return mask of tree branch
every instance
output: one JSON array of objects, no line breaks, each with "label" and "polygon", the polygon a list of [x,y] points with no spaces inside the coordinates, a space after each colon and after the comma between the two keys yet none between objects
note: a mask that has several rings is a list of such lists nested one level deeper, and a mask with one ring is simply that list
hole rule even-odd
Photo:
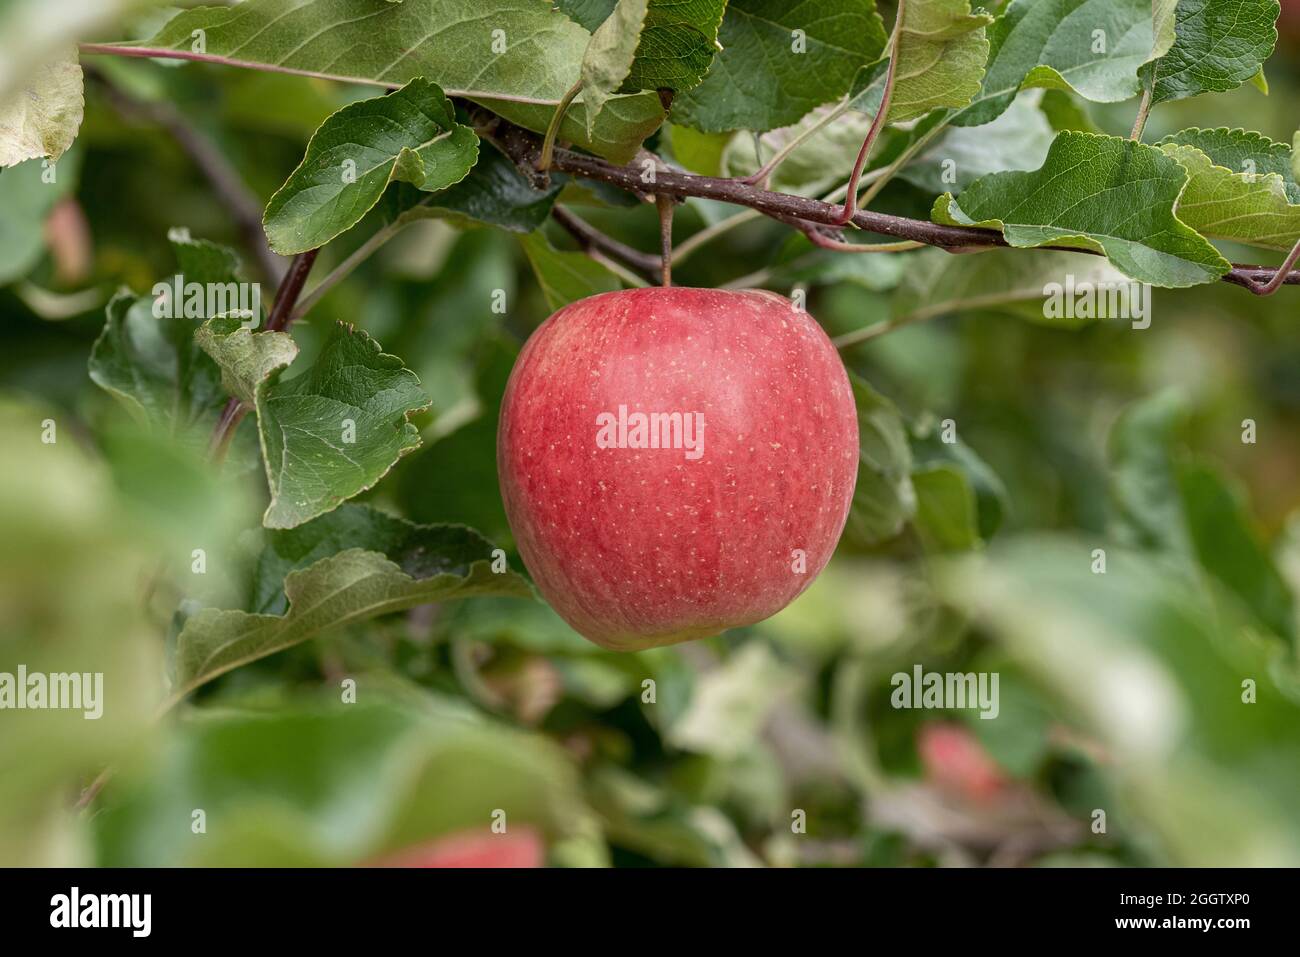
[{"label": "tree branch", "polygon": [[[676,196],[706,198],[754,209],[770,217],[786,221],[793,219],[824,226],[836,226],[842,207],[810,198],[774,192],[734,179],[709,177],[672,170],[661,170],[656,173],[655,191]],[[858,210],[851,220],[854,225],[865,231],[955,251],[1010,246],[1000,232],[979,227],[951,226],[866,210]],[[632,192],[639,192],[645,188],[637,169],[614,165],[593,156],[556,149],[552,164],[553,169],[611,184]],[[1278,271],[1270,267],[1235,264],[1223,281],[1252,288],[1268,283]],[[1036,248],[1059,249],[1089,255],[1102,255],[1096,251],[1060,246],[1045,246]],[[1300,271],[1290,270],[1281,282],[1290,285],[1300,284]],[[520,158],[508,147],[505,152],[518,162]],[[513,148],[517,148],[520,137],[514,137]]]},{"label": "tree branch", "polygon": [[[706,198],[751,208],[774,218],[784,216],[826,226],[836,226],[842,207],[806,197],[774,192],[734,179],[709,177],[672,170],[658,170],[653,190],[675,196]],[[1007,246],[1005,239],[995,230],[943,225],[876,212],[859,210],[851,219],[854,224],[864,230],[936,246]],[[571,174],[608,183],[633,192],[644,191],[639,170],[611,164],[597,158],[566,150],[555,150],[552,167]]]},{"label": "tree branch", "polygon": [[209,182],[218,198],[233,218],[243,244],[253,255],[264,280],[274,284],[281,283],[287,267],[285,259],[272,252],[268,245],[262,225],[262,204],[214,144],[167,101],[151,102],[137,99],[116,86],[102,71],[87,65],[84,71],[96,81],[109,104],[123,118],[141,120],[157,125],[167,132]]},{"label": "tree branch", "polygon": [[[751,208],[774,218],[784,216],[826,226],[836,226],[844,208],[810,198],[775,193],[739,179],[723,179],[667,170],[656,173],[655,191],[679,197],[707,198]],[[1000,232],[978,227],[949,226],[859,209],[849,222],[864,230],[954,251],[984,247],[1005,247],[1009,245]],[[195,60],[330,79],[364,82],[391,88],[388,82],[350,78],[179,50],[115,44],[80,44],[81,53]],[[555,149],[551,168],[614,185],[640,195],[645,190],[638,171],[568,150]],[[479,128],[480,135],[492,138],[521,170],[530,167],[530,178],[536,178],[540,151],[538,136],[498,119]],[[1300,271],[1292,269],[1284,274],[1268,267],[1235,264],[1221,279],[1258,293],[1261,287],[1300,284]],[[862,201],[869,202],[874,191],[887,182],[895,168],[893,164]],[[1047,246],[1035,248],[1062,248],[1083,254],[1102,255],[1093,250]],[[461,91],[447,90],[448,95],[459,96]]]},{"label": "tree branch", "polygon": [[[1240,284],[1255,294],[1261,296],[1270,296],[1283,284],[1292,281],[1291,277],[1295,275],[1292,268],[1300,257],[1300,240],[1298,240],[1280,266],[1275,270],[1270,270],[1265,267],[1249,266],[1234,266],[1234,271],[1241,270]],[[1229,281],[1238,281],[1236,277]]]}]

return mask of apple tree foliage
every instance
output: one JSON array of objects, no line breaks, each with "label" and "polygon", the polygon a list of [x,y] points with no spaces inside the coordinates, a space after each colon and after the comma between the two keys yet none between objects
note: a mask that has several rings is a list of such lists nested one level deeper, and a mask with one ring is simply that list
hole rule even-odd
[{"label": "apple tree foliage", "polygon": [[[1043,858],[1215,864],[1300,861],[1294,770],[1300,763],[1297,296],[1277,265],[1300,244],[1300,160],[1292,150],[1295,55],[1279,51],[1279,0],[253,0],[173,11],[145,0],[13,1],[0,10],[0,267],[9,331],[3,374],[0,568],[12,607],[0,660],[107,673],[111,689],[102,723],[67,720],[0,736],[0,807],[0,861],[98,860],[107,863],[354,864],[491,822],[485,809],[506,808],[556,863],[901,863],[1022,846]],[[858,401],[859,480],[839,558],[786,614],[699,648],[614,655],[584,644],[538,601],[514,549],[497,490],[493,453],[500,396],[520,343],[549,311],[596,293],[657,282],[664,227],[676,282],[773,289],[806,304],[840,345]],[[960,804],[970,826],[954,836],[896,811],[932,785],[910,742],[926,717],[888,709],[889,675],[920,660],[941,671],[997,670],[1003,677],[1002,722],[949,714],[1004,773],[1013,813]],[[1070,290],[1154,289],[1153,324],[1043,304],[1068,278]],[[111,781],[92,829],[59,801],[156,738],[153,770]],[[158,820],[206,807],[207,839],[158,840]],[[249,313],[185,290],[266,290]],[[808,809],[819,848],[801,846],[791,808]],[[850,189],[863,210],[849,226],[834,220]]]}]

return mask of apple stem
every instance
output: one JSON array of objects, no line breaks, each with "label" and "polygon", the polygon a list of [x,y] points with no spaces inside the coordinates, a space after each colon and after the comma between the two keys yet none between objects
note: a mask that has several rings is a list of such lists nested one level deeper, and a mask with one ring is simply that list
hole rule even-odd
[{"label": "apple stem", "polygon": [[905,11],[905,0],[898,0],[895,23],[889,46],[890,56],[885,76],[881,101],[857,156],[846,190],[844,209],[837,216],[836,225],[847,225],[852,220],[857,209],[857,194],[861,177],[875,141],[885,124],[891,103],[899,54],[899,43]]},{"label": "apple stem", "polygon": [[567,91],[559,102],[545,133],[541,151],[536,164],[537,170],[544,172],[550,169],[555,144],[564,116],[572,103],[582,89],[583,83],[581,79]]},{"label": "apple stem", "polygon": [[662,268],[661,283],[664,288],[672,286],[671,273],[673,249],[672,238],[672,224],[675,201],[672,196],[664,194],[657,194],[655,201],[659,213],[661,237],[661,256]]}]

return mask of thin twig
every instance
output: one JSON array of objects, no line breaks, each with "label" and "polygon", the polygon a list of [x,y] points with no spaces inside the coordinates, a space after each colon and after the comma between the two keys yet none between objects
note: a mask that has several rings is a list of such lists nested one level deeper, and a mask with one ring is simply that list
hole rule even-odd
[{"label": "thin twig", "polygon": [[906,147],[888,166],[874,171],[873,182],[859,200],[859,206],[863,208],[869,205],[900,170],[933,139],[941,132],[947,129],[949,121],[956,114],[954,112],[945,115],[942,119]]},{"label": "thin twig", "polygon": [[84,71],[98,83],[105,98],[116,112],[125,118],[141,120],[159,126],[170,136],[210,183],[215,194],[233,218],[242,241],[255,258],[264,279],[273,284],[280,283],[286,271],[287,261],[270,250],[262,226],[262,206],[255,194],[245,185],[239,174],[210,139],[198,130],[168,101],[149,102],[135,98],[118,87],[102,71],[87,65]]},{"label": "thin twig", "polygon": [[210,440],[209,447],[209,459],[218,466],[223,462],[238,425],[249,409],[240,399],[231,396],[223,408]]},{"label": "thin twig", "polygon": [[[1267,281],[1261,282],[1250,275],[1244,275],[1242,285],[1255,294],[1261,296],[1269,296],[1276,292],[1279,287],[1290,279],[1292,268],[1300,257],[1300,240],[1298,240],[1282,263]],[[1235,267],[1251,272],[1259,267]]]},{"label": "thin twig", "polygon": [[310,249],[295,256],[285,277],[277,291],[266,325],[267,331],[283,331],[293,319],[295,305],[319,253],[319,249]]},{"label": "thin twig", "polygon": [[839,231],[817,225],[805,223],[795,220],[790,223],[800,230],[814,245],[821,249],[842,253],[858,254],[891,253],[901,252],[924,248],[924,244],[909,240],[905,240],[889,243],[861,244],[845,241]]},{"label": "thin twig", "polygon": [[113,775],[113,769],[109,767],[104,767],[92,782],[81,793],[75,805],[76,810],[85,811],[96,799]]},{"label": "thin twig", "polygon": [[674,260],[678,265],[704,245],[745,222],[760,218],[762,214],[755,210],[746,209],[701,230],[686,239],[674,248]]},{"label": "thin twig", "polygon": [[889,112],[899,56],[899,44],[905,12],[905,0],[898,0],[895,24],[890,43],[890,58],[887,66],[880,104],[861,146],[846,188],[844,208],[837,218],[837,225],[847,225],[853,218],[857,203],[858,183],[877,137],[884,126]]},{"label": "thin twig", "polygon": [[[312,249],[295,256],[284,279],[279,286],[265,327],[266,331],[283,331],[292,320],[295,305],[318,254],[320,249]],[[210,440],[209,451],[212,462],[219,465],[223,461],[236,429],[250,408],[233,395],[223,409]]]},{"label": "thin twig", "polygon": [[846,97],[843,101],[824,115],[816,122],[789,139],[769,160],[753,173],[742,178],[743,182],[766,187],[769,179],[778,166],[791,154],[811,138],[847,112],[851,108],[852,97]]},{"label": "thin twig", "polygon": [[587,256],[617,276],[624,282],[632,287],[643,288],[652,285],[621,263],[606,255],[594,247],[588,247],[584,251]]},{"label": "thin twig", "polygon": [[556,222],[569,232],[584,249],[595,249],[632,268],[636,272],[646,277],[656,277],[662,268],[659,256],[637,250],[603,233],[564,207],[557,205],[552,209],[552,215]]}]

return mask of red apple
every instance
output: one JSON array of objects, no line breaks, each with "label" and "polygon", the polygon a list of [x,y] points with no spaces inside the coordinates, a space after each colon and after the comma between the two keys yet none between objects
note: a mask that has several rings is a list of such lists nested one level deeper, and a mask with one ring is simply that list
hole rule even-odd
[{"label": "red apple", "polygon": [[368,863],[366,866],[388,868],[541,868],[545,862],[545,846],[539,834],[531,828],[524,827],[513,833],[495,834],[487,829],[464,831],[441,837],[425,844],[409,847]]},{"label": "red apple", "polygon": [[521,555],[543,596],[576,631],[607,649],[635,650],[694,639],[764,619],[781,609],[806,588],[829,560],[847,519],[859,462],[855,404],[845,370],[824,331],[808,314],[777,294],[674,287],[637,289],[593,296],[557,311],[532,335],[517,360],[503,399],[498,437],[498,466],[503,500]]},{"label": "red apple", "polygon": [[1004,774],[974,734],[964,726],[950,722],[928,722],[919,729],[917,735],[917,747],[926,779],[940,789],[977,802],[990,800],[1002,793],[1008,783]]}]

